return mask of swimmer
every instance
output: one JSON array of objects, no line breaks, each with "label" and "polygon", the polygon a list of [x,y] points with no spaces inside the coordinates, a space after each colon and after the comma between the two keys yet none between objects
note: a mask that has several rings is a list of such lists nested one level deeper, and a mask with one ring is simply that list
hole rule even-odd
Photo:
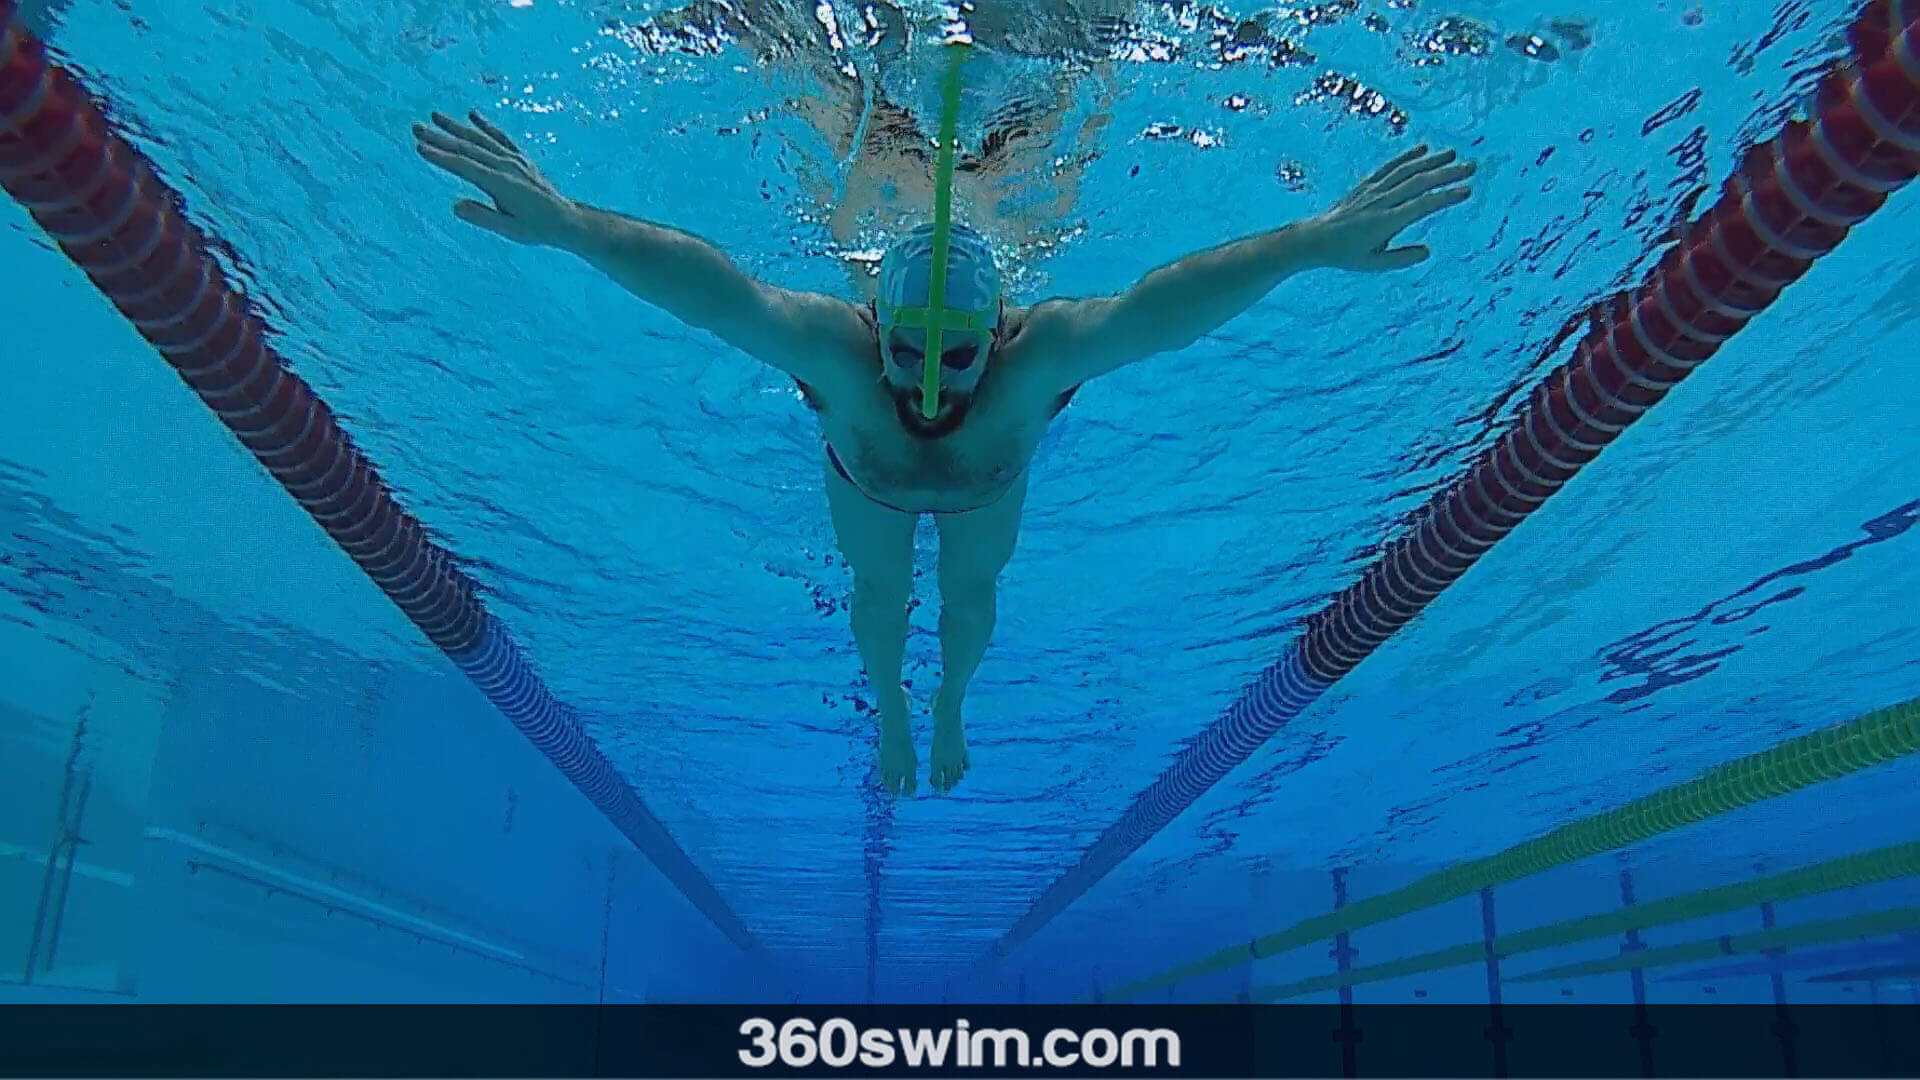
[{"label": "swimmer", "polygon": [[[920,221],[937,185],[933,157],[934,131],[915,110],[891,98],[886,86],[914,82],[907,72],[924,29],[894,0],[862,3],[856,19],[806,0],[693,0],[655,12],[630,31],[652,54],[695,54],[735,48],[779,86],[790,87],[796,77],[805,90],[787,97],[783,108],[812,128],[839,166],[836,177],[803,167],[796,175],[808,197],[821,207],[823,223],[857,299],[875,300],[870,238],[902,233]],[[1024,0],[966,7],[958,14],[970,40],[989,51],[1029,65],[1028,75],[1003,88],[1007,98],[983,117],[978,141],[959,149],[952,178],[954,202],[967,208],[974,227],[1018,248],[1054,246],[1074,231],[1073,213],[1084,169],[1099,155],[1087,146],[1104,130],[1116,91],[1102,42],[1126,28],[1134,0]],[[1076,124],[1071,116],[1076,96],[1084,88],[1101,104]]]},{"label": "swimmer", "polygon": [[1188,348],[1250,308],[1293,275],[1322,267],[1376,274],[1409,268],[1430,258],[1426,246],[1395,244],[1402,231],[1468,199],[1473,165],[1419,146],[1389,161],[1319,216],[1237,239],[1166,264],[1114,296],[1008,303],[992,249],[981,233],[949,220],[950,194],[942,188],[933,223],[910,230],[885,252],[872,305],[755,281],[714,246],[684,231],[577,203],[558,192],[507,135],[476,112],[467,124],[441,114],[413,128],[419,155],[487,196],[455,203],[458,218],[515,243],[555,248],[579,256],[642,300],[793,378],[821,423],[823,476],[833,529],[853,576],[851,630],[879,705],[880,781],[890,794],[912,795],[919,781],[903,675],[916,522],[930,514],[938,531],[942,681],[930,703],[934,724],[928,782],[937,792],[949,792],[969,770],[962,707],[966,689],[984,657],[996,621],[998,576],[1015,550],[1034,452],[1048,426],[1085,382],[1151,357]]}]

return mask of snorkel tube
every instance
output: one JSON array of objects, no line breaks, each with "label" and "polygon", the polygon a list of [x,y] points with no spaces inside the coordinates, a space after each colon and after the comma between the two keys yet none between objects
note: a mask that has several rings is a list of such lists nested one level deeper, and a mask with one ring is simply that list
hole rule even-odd
[{"label": "snorkel tube", "polygon": [[989,332],[992,322],[987,312],[948,311],[949,259],[952,248],[952,184],[955,165],[957,124],[961,92],[961,69],[969,55],[967,41],[948,42],[950,61],[942,87],[942,104],[934,178],[934,220],[932,224],[929,274],[925,306],[891,306],[882,298],[880,309],[882,328],[898,326],[922,329],[926,334],[923,363],[921,415],[932,421],[938,414],[944,334],[961,330],[977,335]]},{"label": "snorkel tube", "polygon": [[[942,108],[934,173],[934,220],[931,227],[926,303],[922,306],[893,306],[885,302],[885,265],[883,261],[883,296],[878,307],[883,330],[895,327],[919,328],[927,334],[923,359],[921,414],[929,421],[938,417],[945,335],[964,333],[980,339],[983,351],[990,347],[990,339],[999,317],[998,301],[978,298],[979,310],[949,310],[950,265],[954,236],[952,189],[957,143],[956,132],[960,101],[962,67],[971,54],[968,40],[948,41],[950,61],[942,88]],[[984,253],[968,249],[962,262],[969,262]],[[990,250],[983,254],[990,261]]]},{"label": "snorkel tube", "polygon": [[939,127],[935,180],[933,251],[928,300],[927,341],[924,355],[922,415],[931,421],[937,414],[942,358],[942,335],[948,321],[945,306],[952,213],[952,182],[955,164],[958,113],[961,93],[961,70],[969,54],[966,42],[948,44],[950,60],[942,90],[942,109]]}]

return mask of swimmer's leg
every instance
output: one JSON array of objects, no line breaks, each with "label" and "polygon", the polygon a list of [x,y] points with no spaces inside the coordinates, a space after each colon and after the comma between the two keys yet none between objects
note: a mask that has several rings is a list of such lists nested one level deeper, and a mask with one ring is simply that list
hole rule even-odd
[{"label": "swimmer's leg", "polygon": [[967,772],[970,762],[965,741],[962,703],[968,686],[984,655],[996,621],[998,576],[1015,549],[1028,482],[1025,474],[994,505],[965,514],[935,516],[940,538],[939,579],[942,602],[940,625],[943,667],[942,683],[933,703],[934,731],[929,782],[936,791],[950,791]]},{"label": "swimmer's leg", "polygon": [[831,516],[840,548],[854,576],[851,610],[852,631],[880,713],[880,770],[882,786],[891,794],[912,795],[917,787],[917,757],[912,740],[907,697],[901,682],[912,579],[913,535],[917,517],[874,503],[829,466],[825,478]]}]

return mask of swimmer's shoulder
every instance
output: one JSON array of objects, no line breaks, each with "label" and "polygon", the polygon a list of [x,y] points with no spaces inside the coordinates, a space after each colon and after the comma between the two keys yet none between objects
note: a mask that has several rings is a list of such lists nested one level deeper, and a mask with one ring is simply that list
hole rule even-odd
[{"label": "swimmer's shoulder", "polygon": [[1043,354],[1048,344],[1046,332],[1051,320],[1060,316],[1060,306],[1072,301],[1049,299],[1029,305],[1007,305],[1004,310],[1001,344],[1003,355],[1010,359],[1029,357],[1037,358]]},{"label": "swimmer's shoulder", "polygon": [[1019,396],[1047,409],[1052,416],[1065,407],[1079,387],[1067,374],[1073,367],[1069,353],[1073,336],[1069,330],[1083,301],[1071,299],[1050,299],[1027,306],[1006,308],[1002,341],[1002,358],[1008,371],[1020,373],[1014,383],[1021,388]]},{"label": "swimmer's shoulder", "polygon": [[878,344],[875,318],[870,305],[859,305],[835,298],[812,294],[808,302],[835,308],[830,317],[817,318],[811,323],[816,331],[808,344],[818,355],[809,372],[810,378],[794,375],[794,380],[807,404],[818,412],[824,410],[830,399],[837,399],[872,382],[878,365]]},{"label": "swimmer's shoulder", "polygon": [[1074,333],[1086,301],[1068,298],[1055,298],[1037,302],[1029,306],[1007,306],[1001,344],[1002,354],[1010,367],[1033,371],[1062,366],[1065,352],[1072,347]]},{"label": "swimmer's shoulder", "polygon": [[788,339],[783,345],[789,351],[805,355],[804,371],[783,365],[798,380],[829,391],[837,384],[866,379],[877,358],[877,344],[872,313],[867,307],[822,294],[775,289],[780,316],[775,322]]}]

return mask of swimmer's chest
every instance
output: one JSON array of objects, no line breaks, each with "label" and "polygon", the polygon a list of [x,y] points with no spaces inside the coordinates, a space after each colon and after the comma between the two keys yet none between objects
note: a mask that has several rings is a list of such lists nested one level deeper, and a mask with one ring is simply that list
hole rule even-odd
[{"label": "swimmer's chest", "polygon": [[876,401],[840,416],[821,416],[829,438],[856,477],[878,493],[935,493],[995,495],[1013,482],[1025,468],[1045,426],[1018,415],[1010,403],[986,401],[953,432],[938,440],[914,437],[901,426],[891,401],[881,392]]}]

